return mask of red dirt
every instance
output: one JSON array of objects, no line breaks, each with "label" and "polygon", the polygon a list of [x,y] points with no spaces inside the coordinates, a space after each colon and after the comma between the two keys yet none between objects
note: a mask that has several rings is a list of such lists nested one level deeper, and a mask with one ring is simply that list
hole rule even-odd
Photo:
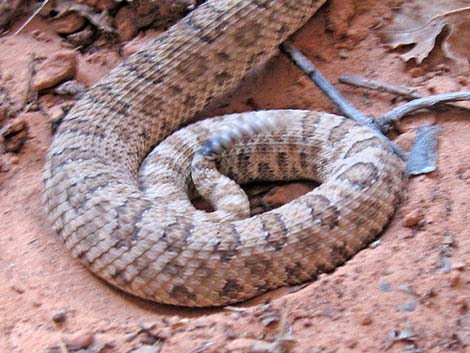
[{"label": "red dirt", "polygon": [[[281,337],[286,328],[291,328],[291,352],[306,353],[331,352],[470,352],[470,221],[469,217],[470,153],[468,112],[449,111],[416,115],[401,124],[396,142],[408,147],[414,134],[409,127],[431,121],[443,128],[439,141],[439,170],[428,175],[410,178],[403,202],[375,248],[365,249],[336,271],[298,288],[282,288],[231,309],[192,310],[165,306],[139,300],[114,289],[95,277],[67,252],[58,237],[52,232],[41,203],[42,171],[45,155],[52,136],[48,118],[42,111],[20,115],[29,125],[29,137],[19,155],[4,154],[0,161],[9,166],[9,171],[0,172],[0,298],[0,352],[71,352],[90,346],[84,352],[127,352],[144,344],[155,347],[150,352],[262,352],[280,352],[272,342]],[[339,74],[353,74],[416,88],[423,93],[468,89],[466,81],[453,72],[451,64],[436,53],[422,67],[400,61],[397,54],[382,47],[373,27],[392,14],[391,9],[396,1],[363,1],[359,7],[354,2],[337,0],[322,9],[295,37],[295,44],[335,83]],[[200,116],[264,108],[301,108],[335,112],[335,108],[285,56],[278,55],[249,76],[234,93],[220,100]],[[28,62],[32,53],[38,57],[47,57],[68,47],[43,19],[37,18],[20,36],[5,35],[0,41],[0,83],[18,103],[27,87]],[[117,51],[112,47],[85,54],[77,53],[79,64],[76,78],[88,86],[121,60]],[[377,115],[392,108],[392,96],[336,84],[341,92],[364,113]],[[62,100],[50,92],[38,98],[43,107],[60,104]],[[417,225],[404,227],[403,220]],[[281,316],[285,317],[285,325],[278,322]],[[400,335],[408,339],[392,340]]]}]

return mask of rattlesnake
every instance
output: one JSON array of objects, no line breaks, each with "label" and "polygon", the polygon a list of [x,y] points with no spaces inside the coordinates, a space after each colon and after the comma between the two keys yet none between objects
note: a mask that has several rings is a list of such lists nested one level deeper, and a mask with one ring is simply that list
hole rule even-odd
[{"label": "rattlesnake", "polygon": [[[245,128],[239,128],[240,116],[234,115],[205,120],[183,128],[211,99],[234,87],[251,68],[274,54],[277,46],[316,12],[325,0],[209,0],[168,30],[144,49],[129,58],[88,91],[62,122],[49,151],[45,168],[44,204],[54,228],[74,254],[99,277],[129,293],[158,302],[186,306],[215,306],[238,302],[277,287],[306,281],[320,272],[333,270],[375,238],[394,213],[403,184],[402,163],[384,142],[370,130],[342,117],[319,112],[296,110],[244,113],[241,119]],[[247,200],[235,182],[218,174],[214,167],[239,183],[261,180],[313,179],[322,183],[318,188],[279,208],[251,217],[247,213]],[[270,120],[279,121],[280,117],[286,121],[284,128],[260,132],[247,141],[232,141],[233,146],[223,150],[217,147],[207,153],[208,142],[223,142],[261,122],[260,131]],[[203,183],[206,178],[213,184],[204,191],[217,207],[215,213],[198,210],[189,202],[188,194],[194,194],[194,182]],[[221,152],[219,158],[209,158],[214,151]],[[219,196],[229,201],[217,204]]]}]

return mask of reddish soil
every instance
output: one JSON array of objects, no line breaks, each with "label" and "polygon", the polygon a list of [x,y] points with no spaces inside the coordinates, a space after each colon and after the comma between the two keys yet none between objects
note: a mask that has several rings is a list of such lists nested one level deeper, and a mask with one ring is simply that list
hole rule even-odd
[{"label": "reddish soil", "polygon": [[[140,300],[116,290],[95,277],[68,253],[48,223],[41,203],[42,171],[46,152],[52,137],[49,112],[65,101],[49,89],[38,94],[39,111],[22,113],[13,119],[0,120],[0,126],[22,118],[29,126],[29,136],[19,154],[5,153],[0,158],[0,311],[0,352],[128,352],[141,347],[138,352],[296,352],[300,353],[349,352],[470,352],[470,223],[469,210],[470,173],[469,112],[453,110],[419,114],[400,122],[394,140],[408,149],[413,137],[412,127],[430,122],[442,127],[438,150],[439,162],[437,171],[427,175],[410,178],[402,204],[375,246],[364,250],[333,273],[322,275],[316,280],[296,288],[283,288],[232,308],[199,310],[170,307]],[[401,102],[390,95],[336,84],[339,74],[352,74],[415,88],[425,94],[468,89],[468,81],[453,70],[452,63],[443,59],[438,50],[421,66],[400,61],[397,51],[389,51],[382,46],[373,28],[392,15],[392,8],[397,1],[364,1],[358,6],[352,1],[336,0],[323,7],[295,37],[295,44],[308,56],[351,102],[366,114],[379,115]],[[231,94],[218,101],[201,116],[255,109],[284,108],[314,109],[335,112],[335,108],[285,56],[279,54],[253,73]],[[37,17],[20,35],[4,34],[0,41],[0,86],[19,107],[28,89],[31,55],[44,59],[64,49],[72,49],[45,18]],[[123,44],[106,45],[102,44],[75,53],[79,64],[74,78],[89,86],[121,60],[120,51]],[[13,30],[20,26],[24,19],[16,21]],[[278,198],[287,193],[281,189]]]}]

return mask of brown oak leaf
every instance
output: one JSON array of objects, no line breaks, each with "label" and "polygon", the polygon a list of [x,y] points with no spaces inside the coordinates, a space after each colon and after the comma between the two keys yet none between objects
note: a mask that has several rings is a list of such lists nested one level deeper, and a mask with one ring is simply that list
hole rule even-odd
[{"label": "brown oak leaf", "polygon": [[441,46],[445,56],[455,62],[458,71],[465,71],[469,69],[470,49],[470,0],[411,0],[404,3],[402,7],[398,10],[390,24],[380,33],[383,41],[391,48],[407,45],[414,45],[410,50],[400,57],[405,61],[415,59],[419,64],[427,57],[436,44],[436,37],[446,29],[446,33]]}]

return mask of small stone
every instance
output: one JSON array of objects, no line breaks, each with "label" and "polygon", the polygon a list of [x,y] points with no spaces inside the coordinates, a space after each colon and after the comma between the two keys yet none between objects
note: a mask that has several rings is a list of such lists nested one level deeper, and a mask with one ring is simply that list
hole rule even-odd
[{"label": "small stone", "polygon": [[379,284],[380,291],[381,290],[383,292],[391,292],[392,288],[392,287],[391,283],[387,281],[384,281]]},{"label": "small stone", "polygon": [[36,308],[38,308],[42,306],[43,305],[42,301],[38,296],[34,296],[32,299],[32,306]]},{"label": "small stone", "polygon": [[417,305],[417,302],[414,300],[408,302],[400,304],[398,307],[400,311],[412,312],[416,309]]},{"label": "small stone", "polygon": [[380,239],[375,240],[377,241],[372,242],[369,246],[370,249],[374,249],[378,247],[382,244],[382,240]]},{"label": "small stone", "polygon": [[14,122],[7,124],[2,128],[0,130],[0,139],[3,143],[3,149],[7,152],[11,152],[16,153],[20,151],[28,137],[28,130],[26,122],[22,119],[21,119]]},{"label": "small stone", "polygon": [[420,66],[418,66],[409,70],[409,72],[411,76],[416,78],[417,77],[421,77],[425,75],[426,73],[425,69]]},{"label": "small stone", "polygon": [[459,341],[465,346],[470,347],[470,315],[466,315],[458,320],[455,334]]},{"label": "small stone", "polygon": [[459,84],[462,86],[467,86],[469,84],[468,79],[466,76],[459,76],[457,79]]},{"label": "small stone", "polygon": [[458,307],[459,308],[459,312],[463,314],[468,312],[469,306],[468,298],[464,296],[460,296],[462,297],[458,297],[455,301],[455,303]]},{"label": "small stone", "polygon": [[446,64],[443,63],[436,65],[435,69],[436,71],[449,72],[450,70],[449,66]]},{"label": "small stone", "polygon": [[115,21],[116,25],[121,41],[126,41],[132,39],[138,31],[136,24],[136,14],[131,10],[127,7],[122,7],[117,13],[115,17]]},{"label": "small stone", "polygon": [[11,289],[15,291],[15,292],[19,294],[23,294],[25,291],[25,289],[21,286],[17,284],[15,284],[11,286]]},{"label": "small stone", "polygon": [[345,342],[346,347],[352,349],[356,347],[357,347],[358,341],[354,339],[346,339]]},{"label": "small stone", "polygon": [[369,326],[373,321],[372,316],[370,314],[366,314],[362,319],[361,321],[361,325],[365,326]]},{"label": "small stone", "polygon": [[403,284],[399,286],[399,290],[404,293],[409,294],[407,295],[417,296],[417,294],[413,287],[407,284]]},{"label": "small stone", "polygon": [[93,40],[95,32],[91,26],[86,26],[83,30],[70,34],[66,37],[68,42],[73,45],[79,47],[83,47],[89,45]]},{"label": "small stone", "polygon": [[52,315],[52,321],[56,323],[56,324],[60,324],[65,322],[66,320],[66,313],[64,311],[60,311],[55,313]]},{"label": "small stone", "polygon": [[459,273],[453,272],[450,275],[450,286],[453,288],[457,287],[460,283],[461,281],[461,277]]},{"label": "small stone", "polygon": [[32,86],[34,90],[38,91],[46,89],[54,86],[61,82],[71,79],[75,76],[77,65],[77,60],[75,52],[71,51],[67,51],[60,51],[47,58],[37,69],[37,73],[34,78]]},{"label": "small stone", "polygon": [[0,171],[1,173],[8,172],[10,169],[9,165],[7,165],[7,164],[3,158],[1,157],[4,157],[0,155]]},{"label": "small stone", "polygon": [[151,322],[153,323],[147,322],[141,322],[140,321],[139,326],[143,332],[144,331],[147,332],[153,330],[157,325],[158,324]]},{"label": "small stone", "polygon": [[85,19],[76,12],[69,12],[69,13],[56,19],[51,22],[51,24],[55,31],[60,34],[69,34],[73,33],[77,31],[85,25]]},{"label": "small stone", "polygon": [[75,98],[80,98],[86,90],[85,85],[75,80],[71,80],[61,84],[54,89],[54,93],[61,95],[70,95],[74,97]]},{"label": "small stone", "polygon": [[78,334],[70,338],[68,338],[64,339],[64,342],[68,345],[69,345],[85,349],[86,348],[87,348],[93,344],[95,340],[95,337],[93,333],[89,332],[84,332],[86,333]]},{"label": "small stone", "polygon": [[63,118],[65,115],[65,113],[60,105],[59,106],[55,106],[48,110],[49,119],[51,126],[55,126],[60,123],[60,122]]},{"label": "small stone", "polygon": [[349,58],[349,54],[348,51],[344,50],[346,49],[341,49],[338,54],[341,59],[347,59]]},{"label": "small stone", "polygon": [[17,155],[12,155],[9,160],[11,164],[16,165],[18,164],[20,159],[19,158]]},{"label": "small stone", "polygon": [[414,328],[411,324],[407,324],[403,330],[399,332],[398,337],[397,335],[397,340],[413,340],[413,339],[415,336],[415,332]]},{"label": "small stone", "polygon": [[465,270],[466,264],[463,262],[453,262],[451,267],[452,267],[453,270],[455,270],[463,272]]},{"label": "small stone", "polygon": [[159,346],[148,345],[144,345],[140,347],[129,352],[130,353],[159,353],[161,349],[161,347]]},{"label": "small stone", "polygon": [[403,226],[408,227],[412,227],[418,224],[424,217],[421,210],[419,209],[415,209],[405,215],[402,222]]}]

